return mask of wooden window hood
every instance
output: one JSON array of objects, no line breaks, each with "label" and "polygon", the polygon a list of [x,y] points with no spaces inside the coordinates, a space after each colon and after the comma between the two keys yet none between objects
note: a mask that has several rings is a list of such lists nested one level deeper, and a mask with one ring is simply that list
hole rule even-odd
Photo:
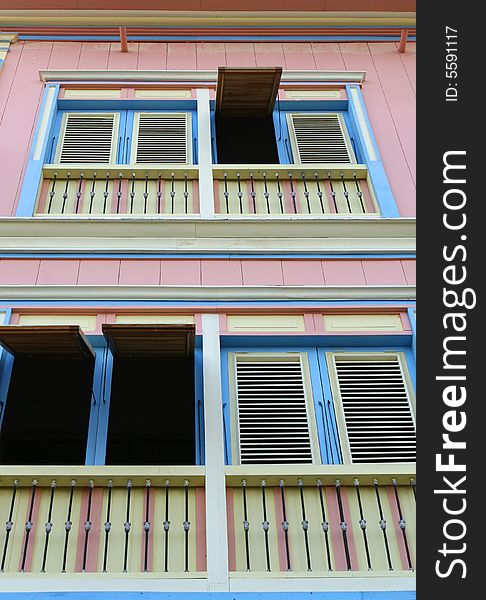
[{"label": "wooden window hood", "polygon": [[279,87],[282,71],[282,67],[248,68],[235,68],[219,67],[218,72],[218,78],[216,100],[216,112],[223,117],[264,117],[272,114]]},{"label": "wooden window hood", "polygon": [[0,327],[0,345],[16,357],[29,357],[38,356],[56,358],[92,358],[96,355],[93,349],[80,329],[78,325],[32,326],[7,325]]},{"label": "wooden window hood", "polygon": [[115,357],[152,358],[180,358],[190,356],[194,349],[194,341],[195,329],[194,325],[184,324],[179,325],[151,324],[132,325],[128,324],[103,324],[102,330],[112,352]]}]

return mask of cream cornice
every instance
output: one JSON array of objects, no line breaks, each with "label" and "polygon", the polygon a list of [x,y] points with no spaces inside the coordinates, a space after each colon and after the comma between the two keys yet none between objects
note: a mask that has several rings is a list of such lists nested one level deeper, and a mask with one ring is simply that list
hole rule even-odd
[{"label": "cream cornice", "polygon": [[[97,82],[147,82],[154,83],[175,82],[179,83],[190,82],[207,82],[217,84],[218,70],[129,70],[51,70],[39,70],[39,77],[44,83],[55,82],[78,82],[82,81]],[[323,71],[301,70],[283,70],[281,84],[314,82],[331,83],[337,82],[361,84],[365,79],[366,71],[355,71],[333,70]]]},{"label": "cream cornice", "polygon": [[271,254],[286,252],[326,252],[335,253],[364,252],[377,253],[381,252],[400,253],[415,251],[415,219],[345,218],[327,219],[303,218],[267,219],[227,219],[223,217],[209,220],[183,218],[179,219],[146,218],[142,219],[112,218],[77,218],[69,219],[47,218],[13,218],[5,217],[0,220],[0,251],[14,253],[48,252],[52,253],[87,252],[111,253],[115,252],[152,254],[161,252],[184,253],[204,252],[211,253],[223,252],[266,253]]},{"label": "cream cornice", "polygon": [[29,26],[42,25],[50,27],[63,26],[135,26],[139,27],[148,26],[174,27],[179,26],[204,27],[219,26],[279,26],[292,28],[298,26],[323,27],[350,26],[363,26],[374,27],[378,26],[415,27],[416,15],[412,12],[403,12],[293,11],[254,11],[200,11],[118,10],[115,18],[112,10],[0,10],[0,22],[5,26]]},{"label": "cream cornice", "polygon": [[39,286],[19,285],[0,286],[0,297],[5,301],[154,301],[262,301],[297,300],[301,301],[354,300],[415,300],[416,286],[408,285],[384,286],[257,286],[131,286],[43,285]]}]

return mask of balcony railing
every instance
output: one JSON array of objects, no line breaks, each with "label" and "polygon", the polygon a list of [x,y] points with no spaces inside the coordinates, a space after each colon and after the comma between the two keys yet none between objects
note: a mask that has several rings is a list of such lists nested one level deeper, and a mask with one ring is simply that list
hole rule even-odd
[{"label": "balcony railing", "polygon": [[235,215],[270,215],[274,216],[291,215],[335,216],[344,215],[368,215],[375,216],[379,214],[368,181],[367,168],[363,165],[322,165],[316,164],[303,167],[292,165],[255,165],[243,168],[237,165],[218,165],[213,171],[215,182],[215,211],[220,214]]},{"label": "balcony railing", "polygon": [[327,577],[349,571],[372,575],[390,574],[414,570],[416,553],[415,538],[415,476],[401,469],[394,476],[391,465],[389,469],[379,469],[379,475],[365,469],[355,469],[355,473],[348,467],[327,467],[306,469],[298,475],[299,468],[272,468],[272,474],[266,469],[250,467],[231,467],[227,469],[227,493],[230,571],[239,576],[244,572],[259,573],[293,573]]},{"label": "balcony railing", "polygon": [[0,483],[0,516],[6,523],[5,534],[0,539],[0,572],[32,572],[49,574],[94,572],[103,573],[143,573],[174,577],[203,577],[206,570],[205,555],[205,522],[204,469],[200,467],[139,469],[133,470],[136,475],[129,476],[126,468],[91,468],[88,475],[84,467],[76,469],[59,468],[51,469],[53,474],[34,477],[25,474],[9,482],[4,475]]},{"label": "balcony railing", "polygon": [[[328,218],[348,216],[365,217],[380,216],[366,165],[316,165],[214,165],[213,170],[214,206],[209,210],[216,215],[227,215],[232,218],[255,216],[277,218],[303,217]],[[200,215],[198,167],[189,165],[165,165],[162,169],[157,165],[116,165],[88,164],[84,165],[45,165],[35,210],[36,216],[83,216],[190,217]]]},{"label": "balcony railing", "polygon": [[[0,479],[0,517],[7,524],[0,537],[0,573],[70,574],[97,573],[139,575],[158,577],[203,579],[207,577],[206,538],[214,533],[206,524],[205,467],[51,467],[3,467]],[[413,465],[267,465],[263,466],[228,466],[225,471],[229,575],[236,578],[253,577],[363,577],[403,576],[413,573],[416,563],[415,510],[416,483]]]},{"label": "balcony railing", "polygon": [[198,173],[197,167],[174,165],[164,165],[163,170],[153,165],[144,165],[128,166],[93,164],[91,165],[46,165],[43,170],[43,179],[36,206],[35,215],[91,215],[95,216],[112,215],[162,215],[166,216],[189,215],[199,214]]}]

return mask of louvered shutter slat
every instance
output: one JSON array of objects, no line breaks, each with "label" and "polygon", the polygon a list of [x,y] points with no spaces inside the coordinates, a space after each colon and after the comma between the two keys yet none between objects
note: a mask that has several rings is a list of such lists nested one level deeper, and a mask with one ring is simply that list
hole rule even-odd
[{"label": "louvered shutter slat", "polygon": [[85,115],[69,113],[66,118],[59,159],[59,163],[112,163],[112,155],[115,120],[115,114],[94,115],[90,114]]},{"label": "louvered shutter slat", "polygon": [[352,461],[356,463],[371,462],[415,462],[415,428],[405,382],[401,369],[398,357],[375,360],[350,360],[335,356],[335,368],[347,432]]},{"label": "louvered shutter slat", "polygon": [[302,366],[299,357],[294,360],[253,361],[238,358],[236,362],[236,372],[240,457],[241,464],[285,464],[312,463],[312,456]]},{"label": "louvered shutter slat", "polygon": [[185,164],[189,162],[188,143],[188,120],[186,114],[142,113],[139,115],[137,140],[135,158],[135,163],[180,163]]},{"label": "louvered shutter slat", "polygon": [[298,162],[303,164],[310,163],[351,163],[352,159],[339,114],[327,113],[319,115],[307,115],[293,114],[289,116],[292,128]]}]

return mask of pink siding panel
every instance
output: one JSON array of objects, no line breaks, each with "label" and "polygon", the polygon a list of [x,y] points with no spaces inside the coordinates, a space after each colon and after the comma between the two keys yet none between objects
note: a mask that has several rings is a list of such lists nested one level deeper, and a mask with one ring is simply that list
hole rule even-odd
[{"label": "pink siding panel", "polygon": [[80,55],[78,66],[79,69],[107,69],[110,50],[110,42],[95,43],[91,42],[83,42]]},{"label": "pink siding panel", "polygon": [[262,286],[283,285],[283,280],[282,265],[281,261],[275,260],[242,260],[243,281],[244,285],[257,285]]},{"label": "pink siding panel", "polygon": [[[416,90],[416,44],[408,42],[406,48],[406,53],[400,53],[400,57],[402,62],[404,66],[411,85],[415,94]],[[397,47],[398,49],[398,42]]]},{"label": "pink siding panel", "polygon": [[396,260],[366,260],[362,262],[367,285],[404,285],[407,283],[401,262]]},{"label": "pink siding panel", "polygon": [[324,278],[320,260],[294,260],[296,261],[287,260],[282,262],[284,282],[285,285],[297,286],[304,285],[312,285],[317,286],[324,285]]},{"label": "pink siding panel", "polygon": [[196,61],[196,44],[191,42],[168,42],[167,69],[170,70],[184,70],[195,69],[197,68]]},{"label": "pink siding panel", "polygon": [[327,260],[321,261],[324,273],[324,278],[327,285],[362,285],[366,284],[365,278],[361,261],[355,260]]},{"label": "pink siding panel", "polygon": [[226,65],[225,43],[214,43],[202,42],[197,44],[197,68],[200,70],[209,69],[207,70],[218,69],[218,67]]},{"label": "pink siding panel", "polygon": [[38,70],[47,67],[52,47],[52,42],[31,42],[24,45],[2,119],[0,130],[0,139],[9,141],[0,145],[0,179],[2,183],[2,193],[0,197],[0,215],[10,216],[15,213],[14,203],[20,188],[32,138],[35,127],[36,114],[40,103],[43,87],[38,75]]},{"label": "pink siding panel", "polygon": [[162,261],[161,270],[161,285],[201,285],[201,264],[199,260],[175,260],[166,260]]},{"label": "pink siding panel", "polygon": [[[369,49],[368,44],[362,43],[340,45],[346,70],[365,70],[367,74],[366,80],[362,88],[362,93],[373,131],[397,206],[401,216],[415,216],[415,187],[413,179],[406,165],[406,159],[392,114],[389,107]],[[414,111],[414,104],[407,106],[407,111]]]},{"label": "pink siding panel", "polygon": [[416,283],[416,260],[403,260],[401,262],[404,273],[408,284],[413,285]]},{"label": "pink siding panel", "polygon": [[52,52],[49,60],[48,69],[76,69],[80,58],[82,46],[82,42],[61,42],[61,41],[53,44]]},{"label": "pink siding panel", "polygon": [[340,45],[337,43],[324,43],[312,42],[311,46],[316,67],[319,70],[346,69],[342,55]]},{"label": "pink siding panel", "polygon": [[315,69],[315,63],[310,42],[306,42],[292,43],[288,42],[283,44],[283,49],[286,69],[293,70],[304,70]]},{"label": "pink siding panel", "polygon": [[202,285],[234,285],[241,286],[243,283],[241,261],[235,260],[206,260],[202,262]]},{"label": "pink siding panel", "polygon": [[120,270],[119,283],[121,285],[160,285],[160,260],[121,260]]},{"label": "pink siding panel", "polygon": [[258,67],[269,66],[271,67],[278,66],[285,68],[285,59],[282,44],[274,42],[272,43],[255,43],[254,45],[255,49],[256,61]]},{"label": "pink siding panel", "polygon": [[17,43],[10,46],[10,49],[3,64],[0,80],[0,134],[1,132],[1,124],[4,112],[15,77],[18,64],[19,63],[24,45],[21,43]]},{"label": "pink siding panel", "polygon": [[41,285],[76,285],[78,278],[80,260],[48,259],[41,260],[36,284]]},{"label": "pink siding panel", "polygon": [[149,70],[153,69],[164,70],[167,68],[167,43],[139,43],[138,60],[138,70]]},{"label": "pink siding panel", "polygon": [[34,285],[36,282],[40,262],[39,260],[25,259],[2,259],[0,262],[0,285]]},{"label": "pink siding panel", "polygon": [[117,285],[118,283],[120,267],[120,260],[81,260],[80,265],[78,281],[78,285]]},{"label": "pink siding panel", "polygon": [[121,52],[121,43],[110,43],[110,50],[108,60],[108,69],[117,69],[121,70],[128,69],[137,69],[138,61],[138,52],[139,44],[131,42],[132,43],[128,43],[128,52]]},{"label": "pink siding panel", "polygon": [[230,42],[226,44],[226,63],[228,67],[251,67],[256,66],[256,61],[254,45],[253,43],[244,43]]},{"label": "pink siding panel", "polygon": [[416,123],[414,106],[415,100],[415,95],[399,53],[391,43],[369,44],[370,51],[393,119],[395,124],[411,175],[415,182],[416,144]]}]

